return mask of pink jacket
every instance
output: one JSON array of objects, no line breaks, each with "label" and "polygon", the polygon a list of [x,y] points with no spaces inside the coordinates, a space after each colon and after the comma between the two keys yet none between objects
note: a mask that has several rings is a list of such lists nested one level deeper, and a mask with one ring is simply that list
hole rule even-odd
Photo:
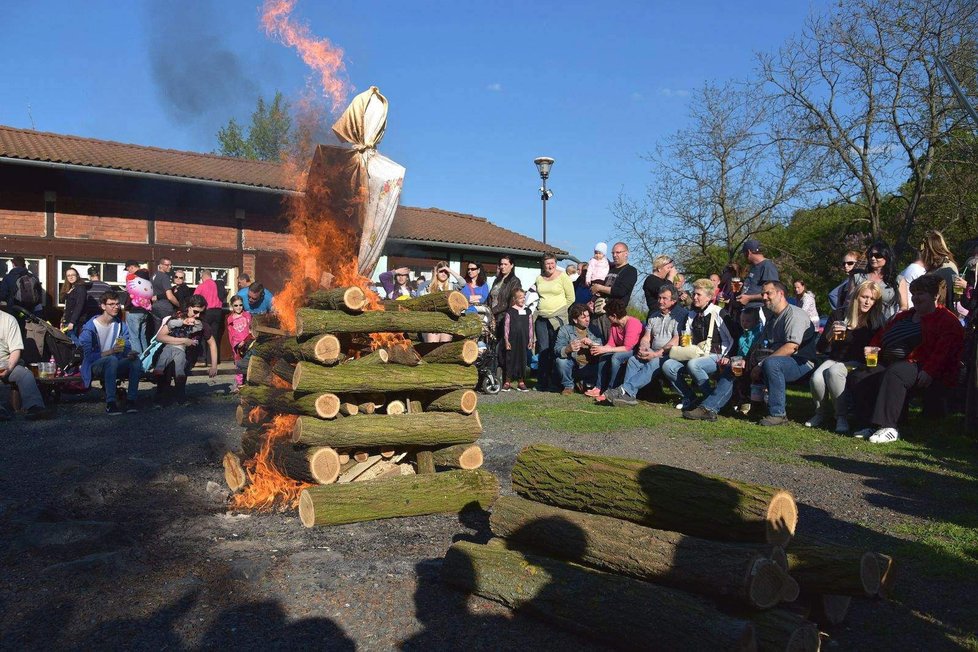
[{"label": "pink jacket", "polygon": [[229,341],[232,348],[249,337],[252,315],[248,312],[243,312],[239,315],[233,312],[228,315],[226,322],[226,329]]},{"label": "pink jacket", "polygon": [[211,279],[205,279],[197,287],[194,294],[203,296],[207,302],[207,309],[217,308],[218,309],[222,307],[222,303],[219,297],[216,282]]}]

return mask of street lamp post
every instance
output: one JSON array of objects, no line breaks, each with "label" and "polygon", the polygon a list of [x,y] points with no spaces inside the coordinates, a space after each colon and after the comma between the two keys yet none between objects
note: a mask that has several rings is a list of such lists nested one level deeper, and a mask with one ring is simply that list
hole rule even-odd
[{"label": "street lamp post", "polygon": [[549,157],[539,157],[534,160],[542,181],[541,193],[543,221],[543,241],[546,245],[547,240],[546,227],[546,217],[547,201],[553,196],[553,192],[547,188],[547,181],[551,167],[554,163],[554,159]]}]

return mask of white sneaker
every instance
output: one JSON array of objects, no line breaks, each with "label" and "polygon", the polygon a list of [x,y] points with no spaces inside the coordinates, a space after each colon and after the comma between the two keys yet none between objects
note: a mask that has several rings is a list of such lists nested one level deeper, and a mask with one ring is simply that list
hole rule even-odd
[{"label": "white sneaker", "polygon": [[811,428],[815,428],[819,427],[823,424],[824,420],[824,415],[820,412],[816,412],[810,419],[805,422],[805,427]]},{"label": "white sneaker", "polygon": [[899,440],[899,432],[894,428],[889,427],[885,428],[881,428],[869,437],[869,442],[874,444],[883,443],[891,443]]},{"label": "white sneaker", "polygon": [[863,428],[853,434],[853,437],[859,439],[866,439],[873,435],[876,431],[872,428]]},{"label": "white sneaker", "polygon": [[682,402],[675,404],[675,408],[678,410],[684,410],[689,409],[687,405],[683,402]]},{"label": "white sneaker", "polygon": [[835,432],[841,434],[848,434],[850,429],[848,422],[846,417],[837,417],[835,429]]}]

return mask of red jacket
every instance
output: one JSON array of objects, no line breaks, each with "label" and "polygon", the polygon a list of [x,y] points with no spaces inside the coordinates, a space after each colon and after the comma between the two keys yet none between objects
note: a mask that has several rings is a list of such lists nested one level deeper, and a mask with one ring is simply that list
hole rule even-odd
[{"label": "red jacket", "polygon": [[[944,306],[937,306],[934,312],[921,316],[921,343],[909,353],[907,360],[919,363],[921,369],[935,380],[939,381],[946,387],[952,387],[957,384],[959,368],[963,348],[964,330],[956,316]],[[871,339],[869,346],[880,346],[883,336],[896,322],[913,317],[916,312],[914,308],[897,314]]]}]

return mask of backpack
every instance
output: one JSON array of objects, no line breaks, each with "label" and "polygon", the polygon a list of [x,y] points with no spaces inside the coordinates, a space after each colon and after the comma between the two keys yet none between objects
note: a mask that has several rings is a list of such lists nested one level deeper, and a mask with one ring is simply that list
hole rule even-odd
[{"label": "backpack", "polygon": [[32,311],[39,304],[43,303],[43,290],[39,279],[28,271],[16,279],[15,284],[15,291],[13,297],[14,302]]}]

